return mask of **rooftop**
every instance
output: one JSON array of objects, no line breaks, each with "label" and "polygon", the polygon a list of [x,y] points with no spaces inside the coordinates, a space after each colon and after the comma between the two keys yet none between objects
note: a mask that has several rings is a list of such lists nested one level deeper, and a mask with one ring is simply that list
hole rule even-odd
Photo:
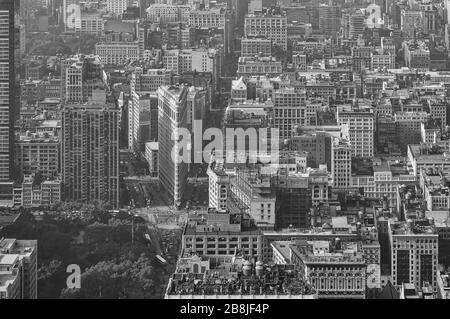
[{"label": "rooftop", "polygon": [[172,277],[167,290],[167,295],[312,295],[316,294],[315,290],[309,283],[302,279],[300,275],[296,270],[294,265],[277,265],[269,266],[261,263],[257,263],[255,269],[250,262],[244,261],[244,264],[233,264],[215,269],[211,269],[203,273],[175,273]]},{"label": "rooftop", "polygon": [[347,242],[338,244],[336,239],[335,245],[331,247],[332,249],[331,251],[318,247],[314,247],[314,241],[313,243],[313,247],[309,246],[310,247],[299,245],[291,245],[292,253],[296,255],[300,258],[307,264],[354,264],[365,265],[365,260],[364,260],[362,252],[358,251],[358,247],[357,243],[351,242],[347,243]]},{"label": "rooftop", "polygon": [[185,235],[205,234],[209,233],[224,234],[239,234],[258,235],[261,233],[250,216],[243,214],[236,214],[225,211],[218,211],[210,207],[207,212],[194,213],[189,215],[184,231]]},{"label": "rooftop", "polygon": [[402,235],[421,236],[419,235],[426,236],[438,236],[437,231],[434,225],[430,223],[430,220],[426,219],[418,219],[416,220],[409,220],[405,222],[401,221],[391,221],[390,224],[392,235]]}]

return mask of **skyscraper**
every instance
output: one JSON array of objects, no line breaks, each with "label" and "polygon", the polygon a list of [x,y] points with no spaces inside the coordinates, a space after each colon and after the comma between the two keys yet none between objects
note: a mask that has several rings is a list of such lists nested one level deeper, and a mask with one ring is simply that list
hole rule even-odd
[{"label": "skyscraper", "polygon": [[81,201],[87,202],[96,200],[100,200],[109,204],[114,207],[118,207],[119,202],[119,111],[114,105],[99,99],[83,104],[66,105],[63,110],[62,123],[63,130],[62,159],[64,194],[66,200]]},{"label": "skyscraper", "polygon": [[[172,158],[172,151],[176,145],[176,141],[172,140],[172,134],[177,134],[178,128],[187,128],[188,105],[187,101],[189,90],[187,86],[161,86],[158,91],[158,130],[159,152],[159,181],[169,195],[173,200],[174,205],[180,205],[186,187],[188,171],[188,163]],[[183,154],[174,154],[174,158]]]},{"label": "skyscraper", "polygon": [[14,40],[15,36],[14,27],[15,6],[19,5],[12,0],[2,0],[0,3],[0,205],[5,201],[12,199],[12,186],[14,158],[14,136],[15,104],[15,81],[14,58]]},{"label": "skyscraper", "polygon": [[340,27],[340,17],[341,13],[339,7],[334,5],[320,5],[319,8],[319,28],[322,33],[328,36],[335,37]]}]

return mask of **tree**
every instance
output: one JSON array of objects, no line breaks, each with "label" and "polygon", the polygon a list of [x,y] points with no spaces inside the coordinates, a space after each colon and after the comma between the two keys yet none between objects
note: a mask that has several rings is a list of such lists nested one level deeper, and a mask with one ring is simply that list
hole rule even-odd
[{"label": "tree", "polygon": [[143,255],[141,255],[138,260],[134,261],[128,260],[122,260],[116,264],[114,261],[103,261],[88,269],[81,276],[81,289],[70,289],[68,288],[63,290],[60,297],[64,299],[115,299],[130,298],[137,299],[157,297],[157,293],[154,278],[158,274],[153,271],[153,267],[150,259]]},{"label": "tree", "polygon": [[61,257],[63,260],[69,256],[70,250],[70,246],[72,239],[69,235],[62,233],[57,230],[52,230],[42,234],[38,239],[38,245],[39,257],[44,260],[50,258]]}]

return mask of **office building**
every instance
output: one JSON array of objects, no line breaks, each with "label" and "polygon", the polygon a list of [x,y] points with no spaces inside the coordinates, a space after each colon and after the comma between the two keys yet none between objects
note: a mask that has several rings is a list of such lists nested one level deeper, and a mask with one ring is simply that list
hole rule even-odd
[{"label": "office building", "polygon": [[299,228],[306,228],[310,226],[309,217],[310,209],[312,206],[311,189],[308,177],[296,174],[283,174],[276,177],[273,182],[276,192],[277,205],[276,214],[276,228],[281,229],[292,227]]},{"label": "office building", "polygon": [[249,215],[254,219],[257,226],[262,229],[272,229],[275,227],[276,217],[276,195],[272,187],[270,176],[262,173],[258,167],[254,168],[248,169],[238,169],[236,176],[230,183],[230,194],[227,201],[227,207],[233,213],[244,212]]},{"label": "office building", "polygon": [[270,57],[272,54],[272,42],[270,39],[262,38],[243,38],[241,41],[241,57],[253,57],[257,56],[264,57]]},{"label": "office building", "polygon": [[282,74],[283,70],[282,61],[276,61],[276,59],[272,57],[240,57],[238,62],[238,66],[237,75],[245,77],[260,76],[266,75],[270,77],[271,76],[278,76]]},{"label": "office building", "polygon": [[114,43],[99,43],[95,45],[95,50],[96,54],[100,57],[101,62],[106,65],[122,65],[130,62],[139,60],[140,56],[140,50],[138,42],[118,42]]},{"label": "office building", "polygon": [[191,10],[190,6],[186,5],[161,4],[160,4],[155,3],[151,5],[146,9],[148,21],[155,22],[166,24],[164,23],[175,22],[187,23],[189,20],[189,14]]},{"label": "office building", "polygon": [[188,86],[163,86],[158,89],[158,136],[159,148],[158,152],[159,172],[159,182],[167,192],[176,207],[180,205],[187,185],[188,164],[180,157],[184,155],[176,152],[172,155],[173,149],[180,146],[172,139],[172,135],[178,136],[177,131],[181,128],[187,128],[188,107],[187,103],[189,90]]},{"label": "office building", "polygon": [[147,160],[149,167],[149,172],[150,176],[154,177],[158,177],[159,164],[158,161],[158,155],[159,143],[157,142],[149,142],[145,144],[145,159]]},{"label": "office building", "polygon": [[431,285],[434,289],[438,288],[436,279],[438,263],[438,235],[434,226],[434,220],[421,219],[411,220],[409,219],[405,222],[390,221],[388,225],[389,229],[389,241],[391,252],[391,270],[392,282],[394,285],[411,284],[421,288],[425,282]]},{"label": "office building", "polygon": [[287,50],[287,17],[279,15],[259,14],[250,14],[245,17],[245,36],[248,38],[261,36],[265,37],[282,48],[283,50]]},{"label": "office building", "polygon": [[304,54],[297,53],[292,55],[292,61],[294,68],[300,71],[307,71],[307,56]]},{"label": "office building", "polygon": [[200,10],[193,10],[189,12],[189,25],[195,28],[202,29],[211,29],[209,28],[225,29],[226,19],[227,17],[226,10],[222,8],[216,8],[218,9]]},{"label": "office building", "polygon": [[292,138],[295,126],[302,126],[306,125],[306,92],[296,90],[293,88],[285,88],[275,92],[273,97],[274,105],[274,127],[279,129],[279,135],[280,139]]},{"label": "office building", "polygon": [[339,237],[332,243],[325,241],[314,241],[299,245],[291,244],[290,249],[292,263],[297,266],[311,284],[318,292],[318,298],[331,299],[365,299],[366,287],[366,273],[367,265],[361,251],[359,251],[357,243],[341,243]]},{"label": "office building", "polygon": [[137,151],[144,151],[145,145],[147,142],[156,141],[158,140],[158,98],[156,92],[152,93],[139,93],[132,90],[132,94],[131,99],[128,104],[128,135],[129,139],[128,143],[129,149]]},{"label": "office building", "polygon": [[107,0],[106,3],[106,8],[108,12],[111,12],[118,16],[120,16],[124,13],[122,12],[126,11],[126,10],[130,3],[130,0]]},{"label": "office building", "polygon": [[349,129],[349,140],[353,151],[351,156],[358,157],[372,157],[374,153],[374,116],[373,112],[357,111],[346,111],[338,108],[337,117],[338,125],[348,125]]},{"label": "office building", "polygon": [[314,133],[308,133],[299,135],[295,135],[290,139],[289,143],[289,147],[293,150],[303,152],[307,152],[309,155],[309,167],[318,168],[322,164],[326,164],[328,170],[331,171],[331,162],[332,146],[333,136],[326,132],[322,132],[318,131]]},{"label": "office building", "polygon": [[332,145],[331,171],[333,183],[333,188],[340,188],[345,189],[351,187],[352,165],[352,146],[347,140],[335,139]]},{"label": "office building", "polygon": [[226,171],[223,161],[212,157],[210,163],[209,163],[207,172],[209,180],[209,207],[216,209],[218,211],[227,211],[227,202],[230,191],[230,185],[231,179],[230,175]]},{"label": "office building", "polygon": [[236,250],[241,252],[245,256],[259,260],[262,258],[262,250],[263,246],[262,233],[256,226],[252,218],[245,214],[239,213],[235,214],[228,211],[218,211],[210,207],[207,212],[203,212],[196,214],[189,214],[186,226],[183,231],[182,240],[182,251],[181,256],[185,253],[192,253],[207,257],[217,257],[235,254]]},{"label": "office building", "polygon": [[394,115],[396,126],[398,143],[402,146],[403,150],[405,150],[406,145],[412,144],[416,144],[420,143],[421,139],[421,127],[422,123],[427,123],[429,116],[429,114],[425,112],[396,112]]},{"label": "office building", "polygon": [[328,37],[336,37],[337,31],[338,33],[340,26],[341,12],[339,6],[331,5],[319,5],[319,28],[320,32]]}]

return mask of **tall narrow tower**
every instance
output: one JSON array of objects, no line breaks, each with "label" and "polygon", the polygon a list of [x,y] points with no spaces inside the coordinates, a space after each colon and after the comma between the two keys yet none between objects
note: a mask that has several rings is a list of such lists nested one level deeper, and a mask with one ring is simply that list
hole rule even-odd
[{"label": "tall narrow tower", "polygon": [[171,138],[178,135],[179,128],[187,128],[187,115],[188,105],[187,101],[189,90],[187,86],[161,86],[158,90],[158,131],[159,151],[158,155],[159,167],[159,179],[160,183],[167,192],[170,198],[173,199],[173,204],[176,206],[180,205],[187,185],[188,168],[188,164],[183,161],[178,161],[177,157],[181,154],[172,153],[176,146],[177,141]]},{"label": "tall narrow tower", "polygon": [[12,195],[12,180],[14,177],[13,171],[14,159],[14,129],[15,111],[15,81],[14,58],[14,48],[15,38],[14,25],[15,9],[19,1],[11,0],[2,0],[0,3],[0,206],[3,200],[9,200],[9,196]]}]

